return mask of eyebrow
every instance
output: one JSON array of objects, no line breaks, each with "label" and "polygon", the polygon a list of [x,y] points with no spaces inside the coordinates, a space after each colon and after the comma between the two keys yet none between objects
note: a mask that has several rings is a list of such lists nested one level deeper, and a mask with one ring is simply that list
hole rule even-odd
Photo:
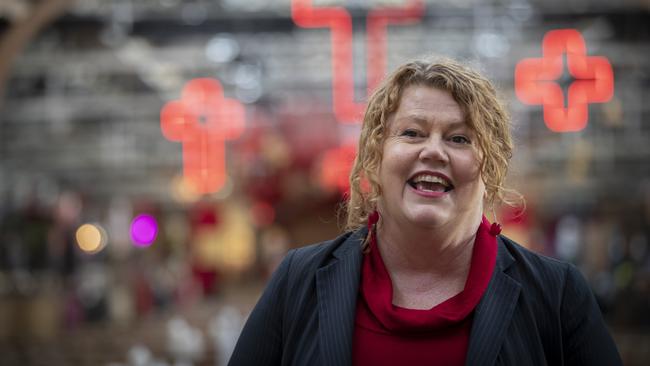
[{"label": "eyebrow", "polygon": [[[428,124],[431,122],[427,118],[417,115],[408,115],[395,119],[395,122],[401,121],[410,122],[414,122],[420,125]],[[449,122],[445,122],[449,128],[453,129],[461,127],[469,127],[465,119],[456,119]]]}]

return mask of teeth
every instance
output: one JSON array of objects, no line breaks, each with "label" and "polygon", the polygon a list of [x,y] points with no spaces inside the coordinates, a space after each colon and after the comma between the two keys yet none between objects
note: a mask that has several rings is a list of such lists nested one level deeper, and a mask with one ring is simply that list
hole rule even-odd
[{"label": "teeth", "polygon": [[444,179],[438,176],[431,175],[425,174],[420,174],[413,178],[413,182],[415,183],[424,182],[437,183],[442,185],[446,187],[450,187],[450,183]]}]

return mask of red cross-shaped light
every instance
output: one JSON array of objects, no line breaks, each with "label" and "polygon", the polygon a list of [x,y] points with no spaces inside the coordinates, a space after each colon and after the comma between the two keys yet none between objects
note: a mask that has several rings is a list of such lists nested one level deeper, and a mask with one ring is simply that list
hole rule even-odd
[{"label": "red cross-shaped light", "polygon": [[[332,66],[333,82],[333,107],[335,116],[340,123],[357,123],[363,114],[365,104],[355,102],[354,93],[353,62],[352,37],[353,33],[352,22],[349,12],[344,7],[312,7],[312,0],[292,0],[292,17],[295,23],[302,27],[328,27],[331,31]],[[368,91],[372,90],[383,77],[386,67],[386,29],[389,24],[396,24],[411,23],[420,19],[423,13],[424,8],[422,0],[411,0],[405,7],[383,7],[371,10],[368,15],[367,24],[366,52],[367,64],[367,85]]]},{"label": "red cross-shaped light", "polygon": [[189,81],[183,89],[181,99],[168,102],[161,111],[161,127],[163,135],[169,140],[183,143],[183,155],[184,175],[191,187],[201,194],[210,193],[218,191],[223,187],[226,178],[225,159],[225,140],[231,140],[240,136],[244,130],[245,112],[243,105],[237,100],[224,98],[222,88],[218,80],[207,78],[200,78]]},{"label": "red cross-shaped light", "polygon": [[349,175],[353,165],[356,154],[356,146],[352,145],[345,145],[328,150],[323,154],[320,166],[320,174],[319,178],[322,185],[328,189],[334,191],[345,192],[349,190]]},{"label": "red cross-shaped light", "polygon": [[[592,56],[586,56],[586,47],[584,39],[578,31],[573,29],[552,30],[545,34],[543,42],[543,58],[526,58],[517,64],[515,71],[515,90],[518,97],[522,102],[529,104],[543,104],[544,121],[549,129],[556,132],[568,132],[579,131],[586,127],[588,119],[588,104],[593,103],[602,103],[612,99],[614,88],[614,78],[611,65],[606,57]],[[566,54],[567,66],[569,73],[574,79],[568,89],[568,102],[566,108],[564,104],[564,94],[561,87],[557,82],[563,72],[563,54]]]}]

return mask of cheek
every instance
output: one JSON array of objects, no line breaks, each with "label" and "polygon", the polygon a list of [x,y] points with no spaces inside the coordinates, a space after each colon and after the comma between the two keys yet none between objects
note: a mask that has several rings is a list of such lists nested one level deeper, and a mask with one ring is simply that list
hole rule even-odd
[{"label": "cheek", "polygon": [[406,160],[405,151],[397,146],[390,144],[388,144],[384,147],[382,161],[380,165],[380,176],[389,177],[399,173],[404,168],[404,164]]},{"label": "cheek", "polygon": [[480,176],[480,163],[474,155],[466,155],[457,157],[455,167],[455,174],[458,179],[463,182],[471,183],[475,181],[483,182]]},{"label": "cheek", "polygon": [[484,196],[486,191],[484,182],[480,173],[480,166],[478,160],[473,156],[466,157],[461,160],[456,160],[457,163],[455,167],[454,175],[457,180],[459,192],[466,196],[466,198],[470,199],[474,202],[474,198],[480,199]]}]

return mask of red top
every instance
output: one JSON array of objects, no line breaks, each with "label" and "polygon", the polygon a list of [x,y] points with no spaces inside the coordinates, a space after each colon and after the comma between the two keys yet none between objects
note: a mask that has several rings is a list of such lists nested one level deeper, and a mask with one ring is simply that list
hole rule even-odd
[{"label": "red top", "polygon": [[393,290],[391,280],[378,250],[373,236],[370,243],[370,252],[364,256],[359,298],[357,303],[353,344],[353,365],[464,365],[472,322],[473,311],[486,289],[495,266],[497,249],[495,231],[491,231],[489,222],[484,216],[475,239],[469,273],[463,291],[428,310],[407,309],[392,304]]}]

